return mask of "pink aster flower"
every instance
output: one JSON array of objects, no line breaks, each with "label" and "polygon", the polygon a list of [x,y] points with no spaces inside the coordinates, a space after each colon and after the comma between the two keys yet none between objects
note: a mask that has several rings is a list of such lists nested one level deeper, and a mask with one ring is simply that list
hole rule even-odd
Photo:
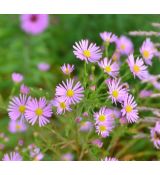
[{"label": "pink aster flower", "polygon": [[147,66],[145,66],[143,60],[141,58],[137,58],[135,61],[133,54],[131,54],[128,58],[128,60],[127,61],[131,71],[133,73],[134,77],[136,76],[140,79],[142,80],[146,78],[148,75]]},{"label": "pink aster flower", "polygon": [[88,132],[88,131],[92,130],[93,126],[92,122],[88,121],[84,121],[86,122],[82,122],[80,126],[80,131],[84,132]]},{"label": "pink aster flower", "polygon": [[42,33],[48,26],[49,22],[49,18],[47,14],[24,14],[20,16],[21,23],[21,27],[25,32],[30,34],[35,35]]},{"label": "pink aster flower", "polygon": [[9,103],[8,110],[9,118],[10,116],[11,120],[16,120],[20,118],[21,121],[25,120],[24,119],[24,118],[26,107],[27,102],[30,100],[30,97],[25,96],[27,95],[21,95],[20,93],[19,97],[13,97]]},{"label": "pink aster flower", "polygon": [[124,103],[122,104],[122,108],[121,113],[122,111],[122,116],[125,116],[127,120],[129,123],[133,123],[137,121],[139,117],[138,114],[138,110],[136,109],[137,105],[135,101],[134,102],[134,97],[131,95],[127,94],[124,99]]},{"label": "pink aster flower", "polygon": [[119,160],[114,157],[105,157],[104,161],[117,161]]},{"label": "pink aster flower", "polygon": [[151,65],[152,65],[152,59],[154,55],[155,51],[154,45],[150,40],[148,37],[143,43],[140,49],[140,52],[142,56],[143,57],[146,64]]},{"label": "pink aster flower", "polygon": [[141,90],[139,94],[140,99],[141,98],[145,98],[150,97],[153,93],[153,91],[151,90]]},{"label": "pink aster flower", "polygon": [[99,139],[96,139],[91,142],[92,144],[98,146],[96,147],[101,148],[103,146],[103,142]]},{"label": "pink aster flower", "polygon": [[66,161],[72,161],[74,157],[72,153],[66,153],[62,155],[61,160]]},{"label": "pink aster flower", "polygon": [[120,59],[120,55],[119,51],[116,50],[113,54],[111,58],[113,61],[118,62]]},{"label": "pink aster flower", "polygon": [[121,36],[118,40],[117,38],[116,46],[117,44],[117,49],[120,53],[124,55],[128,55],[132,53],[133,51],[133,45],[130,39],[125,36]]},{"label": "pink aster flower", "polygon": [[25,94],[25,95],[29,94],[30,90],[29,87],[28,87],[23,84],[22,84],[20,88],[20,93]]},{"label": "pink aster flower", "polygon": [[160,149],[160,122],[158,122],[160,121],[156,122],[156,124],[154,128],[151,128],[150,132],[151,134],[151,140],[156,148],[159,149]]},{"label": "pink aster flower", "polygon": [[61,69],[64,74],[69,75],[71,74],[74,69],[74,65],[66,64],[68,65],[63,64],[65,65],[61,66]]},{"label": "pink aster flower", "polygon": [[104,58],[103,60],[98,63],[100,67],[104,70],[104,72],[113,77],[116,77],[118,75],[119,71],[119,65],[115,62],[112,63],[112,60],[108,60],[108,58]]},{"label": "pink aster flower", "polygon": [[2,157],[2,161],[22,161],[22,159],[21,155],[17,152],[12,152],[9,154],[5,154],[3,158]]},{"label": "pink aster flower", "polygon": [[38,65],[38,69],[43,72],[45,72],[49,70],[50,69],[50,65],[47,63],[39,63]]},{"label": "pink aster flower", "polygon": [[77,41],[73,47],[75,50],[73,52],[77,58],[83,61],[83,60],[87,62],[87,63],[90,62],[98,62],[102,56],[102,53],[100,47],[96,46],[96,44],[92,43],[90,43],[90,45],[88,40],[81,40],[81,41],[77,43]]},{"label": "pink aster flower", "polygon": [[124,86],[120,84],[120,79],[114,79],[108,82],[108,84],[109,92],[108,90],[109,98],[113,101],[111,102],[117,103],[115,102],[119,102],[121,103],[123,101],[124,97],[127,93],[127,89],[123,87]]},{"label": "pink aster flower", "polygon": [[8,128],[11,133],[24,132],[27,130],[27,127],[25,123],[24,122],[11,120],[9,124],[9,128]]},{"label": "pink aster flower", "polygon": [[24,79],[22,74],[18,73],[12,73],[12,79],[14,83],[19,83],[23,81],[23,79]]},{"label": "pink aster flower", "polygon": [[56,88],[56,97],[60,97],[64,99],[64,101],[65,101],[70,104],[72,103],[74,104],[80,102],[83,97],[84,88],[82,87],[80,82],[77,82],[74,86],[74,81],[73,79],[69,79],[69,81],[67,78],[66,83],[62,81],[62,86],[60,83]]},{"label": "pink aster flower", "polygon": [[72,109],[70,107],[69,103],[67,102],[62,98],[56,98],[52,101],[53,107],[54,105],[57,109],[57,114],[61,114],[66,112],[64,111],[71,111]]},{"label": "pink aster flower", "polygon": [[112,43],[116,41],[117,40],[117,36],[116,35],[111,33],[112,32],[102,32],[104,33],[100,33],[100,36],[104,42],[108,43]]},{"label": "pink aster flower", "polygon": [[51,119],[52,113],[52,108],[51,104],[49,104],[45,98],[46,97],[43,97],[38,100],[36,98],[34,99],[29,100],[26,107],[25,116],[26,120],[33,125],[38,121],[38,123],[40,127],[45,125],[50,122],[49,119],[50,117]]},{"label": "pink aster flower", "polygon": [[108,109],[104,107],[101,107],[99,111],[95,113],[94,114],[94,118],[96,122],[96,124],[107,122],[109,123],[109,122],[113,123],[114,122],[112,116],[112,112]]},{"label": "pink aster flower", "polygon": [[114,127],[114,123],[113,120],[107,120],[106,122],[102,122],[98,124],[96,124],[96,132],[104,138],[109,136],[110,133]]}]

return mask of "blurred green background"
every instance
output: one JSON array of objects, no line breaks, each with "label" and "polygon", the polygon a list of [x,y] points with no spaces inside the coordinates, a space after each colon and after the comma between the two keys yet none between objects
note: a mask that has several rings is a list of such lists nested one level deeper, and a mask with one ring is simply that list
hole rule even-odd
[{"label": "blurred green background", "polygon": [[[50,24],[47,30],[41,34],[36,36],[31,36],[27,34],[21,30],[20,25],[19,15],[0,15],[0,66],[1,64],[0,73],[0,91],[4,96],[8,96],[9,92],[8,90],[12,83],[10,77],[12,72],[19,72],[31,78],[27,78],[26,83],[29,85],[41,84],[41,73],[37,69],[37,64],[40,62],[46,62],[51,64],[51,68],[52,76],[49,74],[45,75],[52,83],[56,83],[61,75],[59,72],[59,66],[65,63],[70,63],[77,64],[79,70],[81,62],[75,58],[72,52],[73,51],[72,46],[74,43],[76,41],[87,38],[96,43],[99,44],[102,42],[98,34],[103,31],[110,31],[118,35],[127,35],[129,31],[138,30],[152,30],[153,28],[150,24],[153,22],[160,22],[160,15],[50,15]],[[138,48],[144,39],[143,37],[134,37],[132,39],[136,48]]]},{"label": "blurred green background", "polygon": [[[128,31],[141,30],[147,30],[145,31],[154,30],[158,30],[151,26],[151,22],[160,22],[160,15],[50,15],[50,24],[48,28],[41,34],[36,36],[32,36],[28,34],[21,30],[20,25],[20,15],[0,15],[0,105],[8,105],[8,100],[13,84],[11,77],[12,72],[18,72],[23,74],[25,78],[24,83],[29,86],[40,88],[46,87],[49,91],[54,93],[55,85],[62,79],[63,75],[60,70],[60,66],[65,63],[69,63],[77,65],[75,72],[77,72],[81,69],[82,63],[73,55],[73,51],[72,47],[75,42],[84,39],[88,39],[95,42],[100,46],[102,42],[99,33],[105,31],[112,32],[119,36],[122,35],[128,35]],[[0,115],[0,132],[2,131],[7,130],[8,116],[2,112]],[[38,71],[37,64],[41,62],[48,62],[51,66],[50,72],[45,73]],[[134,44],[135,49],[139,50],[138,49],[146,37],[131,37]],[[154,41],[158,41],[160,38],[153,38]],[[156,70],[154,66],[154,71],[158,70],[159,66],[158,65]],[[12,137],[13,141],[16,138]],[[142,143],[146,144],[145,142]]]}]

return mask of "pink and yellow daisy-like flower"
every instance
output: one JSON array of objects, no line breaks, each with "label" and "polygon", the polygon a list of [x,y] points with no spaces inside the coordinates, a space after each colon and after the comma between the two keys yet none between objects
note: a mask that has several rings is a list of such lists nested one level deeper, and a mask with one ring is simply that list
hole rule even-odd
[{"label": "pink and yellow daisy-like flower", "polygon": [[128,122],[131,123],[135,123],[138,119],[139,118],[138,114],[138,110],[136,109],[137,105],[135,101],[134,102],[134,97],[131,95],[127,94],[124,99],[124,101],[122,105],[122,111],[121,109],[122,115],[123,116],[125,116]]},{"label": "pink and yellow daisy-like flower", "polygon": [[125,36],[121,36],[118,40],[117,38],[116,44],[117,46],[117,50],[123,55],[128,55],[132,53],[133,51],[133,45],[130,39]]},{"label": "pink and yellow daisy-like flower", "polygon": [[65,65],[61,66],[61,69],[64,74],[69,75],[71,74],[74,69],[74,65],[66,64],[68,65],[64,64]]},{"label": "pink and yellow daisy-like flower", "polygon": [[147,78],[146,77],[148,76],[147,66],[145,66],[143,60],[141,58],[137,58],[135,61],[133,54],[131,54],[128,58],[128,60],[127,61],[131,71],[133,73],[134,77],[136,76],[140,79],[142,80]]},{"label": "pink and yellow daisy-like flower", "polygon": [[33,125],[38,121],[38,123],[40,127],[45,125],[50,122],[49,118],[50,119],[52,115],[52,105],[46,101],[45,97],[43,97],[38,100],[35,98],[34,100],[32,97],[32,99],[28,101],[26,108],[25,115],[26,120]]},{"label": "pink and yellow daisy-like flower", "polygon": [[107,121],[102,123],[96,124],[96,131],[98,134],[99,135],[100,135],[104,138],[109,136],[110,133],[114,127],[114,125],[113,120],[107,120]]},{"label": "pink and yellow daisy-like flower", "polygon": [[104,58],[103,60],[98,63],[100,67],[104,70],[104,72],[113,77],[116,77],[118,75],[119,71],[119,65],[115,62],[112,63],[112,60],[108,60],[108,58]]},{"label": "pink and yellow daisy-like flower", "polygon": [[26,126],[25,122],[23,122],[16,120],[18,121],[11,120],[9,124],[9,127],[8,128],[11,133],[25,132],[27,130],[27,126]]},{"label": "pink and yellow daisy-like flower", "polygon": [[109,92],[108,90],[109,97],[112,101],[112,103],[120,102],[121,103],[124,99],[124,98],[127,93],[127,89],[123,87],[124,86],[120,84],[120,79],[114,79],[110,81],[108,81],[108,85],[107,83],[109,90]]},{"label": "pink and yellow daisy-like flower", "polygon": [[8,110],[9,118],[10,116],[11,120],[16,120],[20,118],[20,120],[24,121],[23,120],[25,115],[26,107],[26,105],[30,99],[30,97],[25,96],[27,95],[21,95],[21,93],[19,97],[13,97],[9,103]]},{"label": "pink and yellow daisy-like flower", "polygon": [[80,102],[84,95],[83,96],[84,89],[81,85],[80,81],[79,83],[78,81],[74,86],[74,81],[73,79],[69,79],[69,81],[67,78],[66,83],[62,81],[62,84],[59,84],[56,88],[56,97],[60,97],[69,104],[75,104],[79,102]]},{"label": "pink and yellow daisy-like flower", "polygon": [[159,149],[160,149],[160,122],[158,121],[157,121],[155,126],[153,129],[152,127],[150,131],[151,135],[151,140],[156,148]]},{"label": "pink and yellow daisy-like flower", "polygon": [[116,35],[111,33],[112,32],[102,32],[104,33],[100,33],[100,36],[104,42],[108,43],[112,43],[116,41],[117,40],[117,36]]},{"label": "pink and yellow daisy-like flower", "polygon": [[96,124],[103,123],[108,121],[109,122],[114,122],[114,120],[112,116],[112,111],[104,107],[101,107],[99,111],[95,113],[94,112],[94,116],[96,123]]},{"label": "pink and yellow daisy-like flower", "polygon": [[146,64],[151,65],[152,65],[152,59],[155,53],[155,49],[154,45],[148,37],[143,43],[140,49],[140,52],[142,56],[143,57]]},{"label": "pink and yellow daisy-like flower", "polygon": [[74,50],[73,52],[77,58],[83,61],[86,61],[87,63],[90,62],[98,62],[102,56],[102,52],[100,48],[101,47],[96,46],[96,44],[92,43],[90,43],[90,45],[88,40],[82,40],[77,43],[77,41],[74,46],[73,45]]},{"label": "pink and yellow daisy-like flower", "polygon": [[56,98],[52,101],[53,107],[54,105],[57,109],[57,114],[61,114],[66,112],[67,111],[71,111],[72,109],[70,107],[69,103],[68,103],[62,98]]},{"label": "pink and yellow daisy-like flower", "polygon": [[22,156],[17,152],[10,152],[9,154],[5,154],[3,158],[2,157],[2,161],[22,161]]}]

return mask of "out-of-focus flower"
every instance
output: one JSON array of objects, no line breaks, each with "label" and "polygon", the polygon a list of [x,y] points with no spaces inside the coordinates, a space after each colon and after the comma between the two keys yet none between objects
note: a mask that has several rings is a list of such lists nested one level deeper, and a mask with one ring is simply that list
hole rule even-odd
[{"label": "out-of-focus flower", "polygon": [[96,89],[96,85],[92,85],[91,87],[90,85],[90,89],[93,91],[97,90]]},{"label": "out-of-focus flower", "polygon": [[65,65],[61,66],[61,69],[64,74],[69,75],[71,74],[74,69],[74,65],[66,64],[68,65],[64,64]]},{"label": "out-of-focus flower", "polygon": [[112,63],[112,60],[108,60],[108,58],[104,58],[103,60],[98,63],[100,67],[104,70],[104,72],[113,77],[116,77],[118,75],[119,71],[119,65],[115,62]]},{"label": "out-of-focus flower", "polygon": [[58,97],[60,98],[56,98],[52,101],[53,107],[54,105],[57,109],[57,114],[61,114],[66,112],[64,111],[71,111],[72,109],[70,107],[69,103],[64,100],[65,99]]},{"label": "out-of-focus flower", "polygon": [[39,63],[38,65],[38,69],[43,72],[45,72],[49,70],[50,69],[50,65],[47,63]]},{"label": "out-of-focus flower", "polygon": [[111,33],[112,32],[102,32],[104,33],[100,33],[100,36],[104,42],[108,43],[107,44],[115,42],[117,40],[117,36],[116,35]]},{"label": "out-of-focus flower", "polygon": [[44,155],[41,153],[40,148],[39,148],[34,144],[32,144],[28,146],[30,153],[30,157],[35,161],[39,161],[43,159]]},{"label": "out-of-focus flower", "polygon": [[82,122],[80,126],[80,131],[86,132],[90,131],[93,127],[93,126],[92,122],[88,121],[84,121],[86,122]]},{"label": "out-of-focus flower", "polygon": [[104,161],[117,161],[119,160],[114,157],[105,157]]},{"label": "out-of-focus flower", "polygon": [[152,65],[152,59],[154,55],[155,51],[154,45],[148,37],[143,43],[140,49],[140,52],[142,56],[143,57],[146,64],[151,65]]},{"label": "out-of-focus flower", "polygon": [[100,47],[96,46],[96,44],[92,43],[90,43],[90,45],[88,40],[83,40],[79,41],[77,44],[77,41],[73,47],[75,50],[73,52],[77,58],[83,61],[86,61],[87,63],[90,62],[98,62],[102,56],[102,53]]},{"label": "out-of-focus flower", "polygon": [[150,96],[154,93],[150,90],[141,90],[139,94],[140,99],[141,98],[145,98]]},{"label": "out-of-focus flower", "polygon": [[62,154],[61,160],[64,161],[72,161],[74,157],[72,153],[67,153],[63,155]]},{"label": "out-of-focus flower", "polygon": [[120,59],[120,55],[119,51],[116,50],[113,54],[111,58],[113,59],[111,60],[118,62]]},{"label": "out-of-focus flower", "polygon": [[14,83],[18,83],[22,82],[24,78],[22,74],[18,73],[12,73],[12,79]]},{"label": "out-of-focus flower", "polygon": [[19,147],[20,146],[23,146],[24,144],[24,140],[22,139],[21,138],[18,142]]},{"label": "out-of-focus flower", "polygon": [[122,84],[121,86],[120,83],[120,79],[116,80],[117,79],[114,79],[108,82],[108,84],[109,92],[108,90],[109,98],[113,101],[111,102],[117,103],[115,102],[120,102],[120,103],[122,102],[124,98],[127,93],[127,89],[123,88]]},{"label": "out-of-focus flower", "polygon": [[89,116],[88,112],[84,112],[83,115],[84,117],[88,117]]},{"label": "out-of-focus flower", "polygon": [[123,117],[124,115],[129,123],[133,123],[137,121],[139,117],[138,114],[138,110],[136,109],[137,105],[135,101],[134,102],[134,97],[131,95],[127,94],[124,99],[124,101],[122,105],[122,111],[121,109],[122,115]]},{"label": "out-of-focus flower", "polygon": [[1,159],[4,161],[22,161],[22,156],[17,152],[10,152],[9,154],[5,154],[3,158]]},{"label": "out-of-focus flower", "polygon": [[95,145],[100,148],[103,146],[103,142],[99,139],[96,139],[91,142],[94,146]]},{"label": "out-of-focus flower", "polygon": [[27,104],[25,113],[25,117],[27,121],[33,125],[38,121],[38,123],[40,127],[45,125],[50,122],[49,119],[50,117],[51,119],[52,113],[52,105],[49,103],[47,101],[45,97],[43,97],[38,100],[35,98],[36,99],[31,99]]},{"label": "out-of-focus flower", "polygon": [[128,58],[128,60],[127,61],[131,71],[133,73],[134,77],[136,76],[141,80],[145,79],[148,75],[148,73],[147,66],[145,66],[143,60],[141,58],[137,58],[135,61],[133,54],[131,54]]},{"label": "out-of-focus flower", "polygon": [[20,93],[25,94],[25,95],[29,94],[30,90],[29,87],[28,87],[23,84],[22,84],[20,88]]},{"label": "out-of-focus flower", "polygon": [[27,130],[27,126],[26,126],[25,122],[20,121],[16,120],[18,121],[11,120],[9,124],[9,128],[8,128],[11,133],[24,132]]},{"label": "out-of-focus flower", "polygon": [[125,36],[121,36],[118,40],[117,38],[116,46],[117,44],[117,49],[121,54],[128,55],[132,53],[133,53],[133,45],[130,39]]},{"label": "out-of-focus flower", "polygon": [[158,122],[160,121],[156,122],[156,124],[154,128],[151,128],[150,132],[151,134],[151,140],[156,148],[159,149],[160,149],[160,122]]},{"label": "out-of-focus flower", "polygon": [[76,123],[80,123],[82,120],[82,118],[80,117],[76,117],[75,120]]},{"label": "out-of-focus flower", "polygon": [[30,34],[35,35],[42,33],[48,26],[49,22],[49,18],[47,14],[24,14],[20,16],[21,23],[21,27],[25,32]]},{"label": "out-of-focus flower", "polygon": [[0,150],[3,150],[5,147],[5,145],[0,143]]},{"label": "out-of-focus flower", "polygon": [[26,105],[30,99],[30,97],[25,96],[27,95],[21,95],[20,93],[19,97],[13,97],[9,103],[8,110],[9,118],[10,116],[11,120],[16,120],[20,118],[21,121],[23,121],[25,116]]},{"label": "out-of-focus flower", "polygon": [[74,103],[73,104],[80,102],[83,97],[84,88],[82,87],[80,82],[77,82],[74,86],[74,81],[73,79],[69,79],[69,81],[67,78],[66,83],[62,81],[62,86],[60,83],[56,88],[56,97],[60,97],[65,101],[70,104]]}]

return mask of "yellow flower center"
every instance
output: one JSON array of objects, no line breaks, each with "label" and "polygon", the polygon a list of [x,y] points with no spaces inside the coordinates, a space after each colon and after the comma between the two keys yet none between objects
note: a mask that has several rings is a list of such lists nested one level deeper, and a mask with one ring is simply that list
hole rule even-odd
[{"label": "yellow flower center", "polygon": [[104,122],[106,118],[106,116],[104,115],[100,115],[98,119],[99,119],[100,122]]},{"label": "yellow flower center", "polygon": [[101,125],[100,124],[99,130],[102,132],[106,131],[107,128],[105,127],[107,126]]},{"label": "yellow flower center", "polygon": [[24,113],[26,108],[24,105],[20,105],[22,106],[19,106],[19,111],[20,113]]},{"label": "yellow flower center", "polygon": [[83,55],[88,58],[91,57],[91,52],[88,50],[84,50]]},{"label": "yellow flower center", "polygon": [[66,106],[65,102],[61,102],[60,105],[61,108],[64,109],[66,108]]},{"label": "yellow flower center", "polygon": [[35,111],[35,112],[37,116],[41,116],[43,114],[43,110],[41,108],[37,108]]},{"label": "yellow flower center", "polygon": [[110,66],[106,66],[105,69],[106,72],[109,73],[111,72],[111,67]]},{"label": "yellow flower center", "polygon": [[133,68],[134,72],[137,73],[140,71],[140,67],[136,65],[134,65]]},{"label": "yellow flower center", "polygon": [[21,126],[17,124],[16,126],[16,130],[18,130],[22,127]]},{"label": "yellow flower center", "polygon": [[125,109],[127,113],[128,113],[132,112],[133,108],[131,107],[133,106],[127,105]]},{"label": "yellow flower center", "polygon": [[116,98],[117,98],[119,94],[117,90],[115,90],[112,92],[112,96]]},{"label": "yellow flower center", "polygon": [[143,53],[143,57],[147,59],[149,56],[149,52],[146,50],[144,50]]},{"label": "yellow flower center", "polygon": [[70,90],[67,90],[67,95],[68,97],[72,97],[74,95],[74,91],[72,89],[68,89]]},{"label": "yellow flower center", "polygon": [[69,69],[67,68],[66,67],[65,73],[68,74],[70,73]]},{"label": "yellow flower center", "polygon": [[125,50],[126,47],[125,44],[121,44],[120,48],[123,50]]}]

